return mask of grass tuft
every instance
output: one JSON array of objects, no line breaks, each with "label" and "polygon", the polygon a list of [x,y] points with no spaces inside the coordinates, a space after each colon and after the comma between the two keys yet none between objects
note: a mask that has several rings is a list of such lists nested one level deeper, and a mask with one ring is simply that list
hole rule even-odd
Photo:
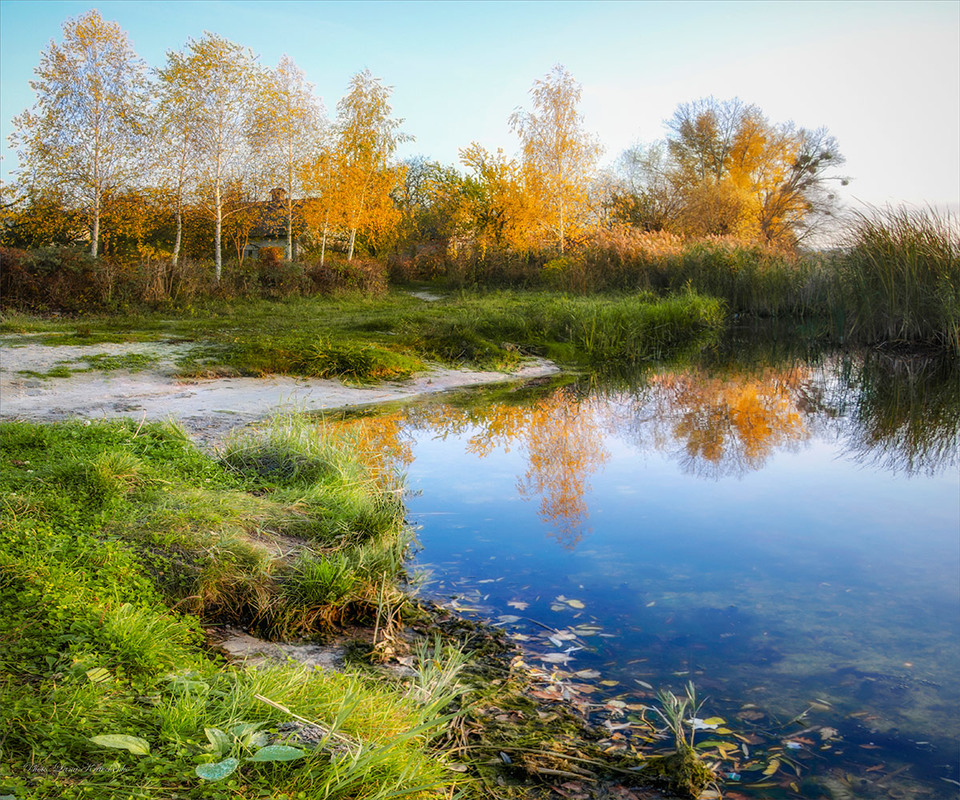
[{"label": "grass tuft", "polygon": [[842,259],[846,306],[849,310],[847,333],[855,338],[872,342],[930,343],[960,353],[960,231],[957,220],[932,210],[900,208],[855,213],[847,249]]}]

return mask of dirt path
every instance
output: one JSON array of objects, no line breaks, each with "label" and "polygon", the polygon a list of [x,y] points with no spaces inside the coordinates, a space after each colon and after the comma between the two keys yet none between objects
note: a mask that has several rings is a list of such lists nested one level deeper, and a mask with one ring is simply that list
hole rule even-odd
[{"label": "dirt path", "polygon": [[[548,361],[535,361],[510,374],[437,367],[404,382],[389,382],[367,387],[348,386],[336,380],[278,376],[259,378],[178,379],[174,375],[174,362],[192,347],[162,343],[100,344],[88,346],[47,346],[34,343],[28,336],[5,337],[0,343],[0,419],[18,419],[46,422],[74,418],[91,419],[126,417],[176,421],[200,442],[209,443],[220,439],[229,430],[283,410],[315,411],[407,399],[457,388],[555,374],[559,370]],[[75,370],[89,366],[79,358],[102,354],[110,356],[146,355],[154,359],[149,368],[138,372],[123,370],[76,372],[67,377],[35,377],[22,372],[45,373],[59,364]]]}]

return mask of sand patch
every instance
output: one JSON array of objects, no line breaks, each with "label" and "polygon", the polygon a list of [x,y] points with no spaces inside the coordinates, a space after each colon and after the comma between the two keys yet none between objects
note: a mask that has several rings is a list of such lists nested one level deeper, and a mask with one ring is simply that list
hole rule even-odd
[{"label": "sand patch", "polygon": [[[6,338],[0,345],[0,418],[46,422],[76,418],[93,420],[126,417],[150,420],[174,420],[201,442],[215,441],[232,429],[271,415],[283,409],[314,411],[403,400],[459,388],[546,376],[560,372],[553,363],[543,360],[532,360],[511,373],[435,367],[408,380],[365,386],[346,385],[337,380],[281,376],[250,378],[177,379],[173,374],[176,360],[191,350],[192,345],[157,343],[98,344],[87,346],[48,346],[32,343],[28,337]],[[122,370],[75,373],[67,377],[40,378],[19,374],[21,370],[44,373],[61,362],[73,362],[83,355],[118,355],[141,354],[157,359],[149,368],[135,373]],[[80,363],[71,365],[79,368],[87,365]]]}]

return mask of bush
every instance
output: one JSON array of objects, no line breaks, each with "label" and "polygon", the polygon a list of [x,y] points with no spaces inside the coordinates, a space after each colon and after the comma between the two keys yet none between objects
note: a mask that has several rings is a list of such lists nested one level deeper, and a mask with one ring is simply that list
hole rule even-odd
[{"label": "bush", "polygon": [[383,294],[387,289],[387,267],[374,259],[355,259],[351,261],[328,255],[321,266],[319,259],[305,262],[305,272],[313,291],[324,294],[332,294],[348,291],[356,291],[376,295]]},{"label": "bush", "polygon": [[93,309],[103,305],[105,298],[105,263],[87,254],[68,247],[49,247],[30,251],[13,248],[0,248],[0,301],[3,307],[27,311],[52,312],[76,312]]}]

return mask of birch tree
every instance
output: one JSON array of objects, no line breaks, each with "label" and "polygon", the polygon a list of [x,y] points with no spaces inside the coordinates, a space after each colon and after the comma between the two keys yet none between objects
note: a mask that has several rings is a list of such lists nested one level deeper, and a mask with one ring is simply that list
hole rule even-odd
[{"label": "birch tree", "polygon": [[13,120],[14,132],[10,138],[20,160],[19,180],[37,188],[61,191],[69,204],[82,210],[88,219],[91,255],[98,255],[102,207],[106,197],[135,179],[138,171],[138,154],[143,137],[143,116],[148,85],[146,67],[133,49],[126,34],[116,22],[105,21],[95,9],[84,15],[64,22],[62,43],[51,41],[35,71],[36,80],[29,82],[37,97],[33,106]]},{"label": "birch tree", "polygon": [[307,197],[303,202],[303,211],[306,224],[321,235],[320,267],[324,266],[328,236],[330,232],[331,218],[336,212],[339,194],[337,181],[338,176],[332,148],[325,144],[318,149],[313,158],[301,167],[299,179]]},{"label": "birch tree", "polygon": [[183,122],[191,129],[197,161],[199,183],[204,189],[202,195],[214,220],[214,242],[215,276],[218,284],[222,274],[222,243],[224,208],[224,193],[226,185],[242,179],[251,162],[251,151],[248,144],[251,111],[260,83],[261,74],[252,51],[215,34],[207,33],[199,40],[189,40],[184,52],[167,52],[167,65],[161,72],[161,80],[170,85],[175,96],[182,99]]},{"label": "birch tree", "polygon": [[303,193],[302,177],[305,166],[318,155],[324,128],[324,106],[314,94],[312,85],[306,81],[304,74],[289,56],[284,55],[276,68],[268,73],[259,93],[251,127],[250,138],[258,157],[266,160],[271,171],[285,191],[286,243],[286,260],[293,260],[293,237],[295,196]]},{"label": "birch tree", "polygon": [[177,79],[177,73],[170,69],[168,53],[168,68],[158,71],[159,78],[151,154],[153,161],[153,173],[158,187],[173,206],[175,229],[171,260],[174,267],[178,262],[183,240],[183,226],[186,203],[190,194],[196,187],[198,179],[198,163],[199,151],[197,126],[200,122],[198,100],[185,83]]},{"label": "birch tree", "polygon": [[509,119],[511,127],[520,136],[527,190],[540,204],[543,222],[554,234],[560,254],[564,252],[570,230],[585,222],[590,212],[589,193],[596,165],[601,149],[595,138],[584,130],[582,115],[577,111],[582,88],[564,67],[558,64],[542,79],[535,81],[530,93],[533,100],[534,111],[517,110]]},{"label": "birch tree", "polygon": [[398,130],[403,120],[393,119],[389,99],[392,89],[384,86],[368,69],[351,78],[347,93],[338,103],[337,110],[335,159],[339,176],[338,183],[344,218],[349,232],[348,261],[352,260],[357,232],[362,225],[382,232],[389,224],[390,213],[398,217],[389,195],[399,178],[399,172],[391,168],[391,160],[398,144],[410,138]]}]

